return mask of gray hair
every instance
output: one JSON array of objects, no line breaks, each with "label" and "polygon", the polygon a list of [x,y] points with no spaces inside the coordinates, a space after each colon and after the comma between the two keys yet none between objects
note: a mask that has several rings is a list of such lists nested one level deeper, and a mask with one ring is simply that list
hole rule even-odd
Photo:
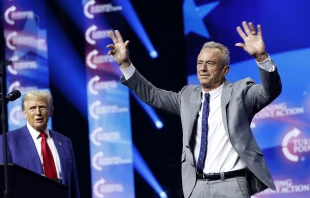
[{"label": "gray hair", "polygon": [[48,106],[52,111],[53,109],[53,99],[51,93],[49,91],[37,90],[32,90],[28,92],[24,95],[24,96],[22,100],[22,108],[24,111],[24,102],[29,100],[37,98],[41,98],[43,99],[47,102]]},{"label": "gray hair", "polygon": [[221,66],[223,67],[230,64],[230,54],[229,49],[225,46],[219,43],[211,41],[204,43],[203,47],[202,48],[202,49],[207,48],[216,48],[220,50],[221,50],[222,54],[221,58],[220,62],[221,60]]}]

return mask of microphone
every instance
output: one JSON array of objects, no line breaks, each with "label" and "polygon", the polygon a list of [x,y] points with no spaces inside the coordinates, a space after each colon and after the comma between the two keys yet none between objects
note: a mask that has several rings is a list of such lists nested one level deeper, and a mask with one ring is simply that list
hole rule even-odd
[{"label": "microphone", "polygon": [[21,92],[19,90],[15,90],[11,92],[6,96],[5,95],[5,100],[6,104],[11,101],[13,101],[17,99],[21,96]]},{"label": "microphone", "polygon": [[13,101],[17,99],[21,96],[21,92],[19,90],[15,90],[11,92],[5,97],[7,101]]}]

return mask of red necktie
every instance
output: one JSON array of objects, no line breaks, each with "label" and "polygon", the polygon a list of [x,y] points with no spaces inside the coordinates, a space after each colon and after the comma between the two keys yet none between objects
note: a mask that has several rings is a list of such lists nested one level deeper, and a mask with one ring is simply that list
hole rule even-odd
[{"label": "red necktie", "polygon": [[43,163],[44,173],[46,177],[51,178],[57,178],[57,176],[55,164],[52,153],[46,141],[47,135],[45,132],[41,132],[40,135],[42,139],[41,142],[41,147],[43,159]]}]

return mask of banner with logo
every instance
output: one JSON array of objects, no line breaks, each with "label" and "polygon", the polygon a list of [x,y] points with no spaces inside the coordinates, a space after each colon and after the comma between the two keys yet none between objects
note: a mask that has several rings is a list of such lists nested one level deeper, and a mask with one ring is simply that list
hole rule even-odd
[{"label": "banner with logo", "polygon": [[235,47],[235,43],[243,42],[235,28],[241,25],[242,21],[247,20],[262,25],[264,39],[267,51],[276,64],[282,80],[283,90],[280,96],[271,104],[259,112],[252,121],[251,128],[261,148],[273,176],[277,190],[273,191],[269,189],[253,196],[257,198],[303,198],[310,197],[310,84],[308,80],[310,57],[310,38],[308,34],[310,27],[306,25],[310,16],[308,9],[310,5],[310,1],[287,1],[283,5],[284,1],[254,0],[250,1],[244,0],[217,1],[199,0],[184,0],[183,6],[184,18],[184,32],[187,46],[188,84],[199,84],[196,73],[197,57],[204,43],[208,41],[220,42],[229,48],[231,55],[230,71],[227,78],[231,83],[243,78],[250,77],[260,84],[259,72],[255,60],[240,48]]},{"label": "banner with logo", "polygon": [[119,79],[121,75],[118,65],[112,56],[107,55],[108,51],[106,46],[112,42],[107,33],[116,29],[122,31],[123,23],[123,19],[120,13],[122,10],[122,6],[117,4],[110,0],[91,0],[83,2],[85,21],[85,60],[87,73],[88,101],[88,113],[90,140],[92,197],[97,198],[134,198],[134,181],[131,132],[129,93],[128,89],[119,83]]},{"label": "banner with logo", "polygon": [[[44,1],[34,0],[25,1],[21,0],[9,1],[11,0],[2,0],[2,14],[1,21],[4,27],[5,57],[6,60],[12,60],[12,65],[6,66],[7,82],[7,93],[11,92],[18,89],[22,95],[20,98],[13,102],[8,103],[8,128],[11,130],[24,126],[26,122],[22,110],[21,101],[24,94],[28,91],[34,89],[38,89],[49,90],[49,82],[48,59],[45,20],[45,5]],[[51,122],[49,122],[49,127],[51,127]]]}]

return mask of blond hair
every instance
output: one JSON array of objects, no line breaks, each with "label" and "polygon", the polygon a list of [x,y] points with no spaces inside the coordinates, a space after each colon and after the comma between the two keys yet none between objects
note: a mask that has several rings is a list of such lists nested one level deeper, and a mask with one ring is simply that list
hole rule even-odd
[{"label": "blond hair", "polygon": [[41,98],[45,100],[47,102],[49,109],[53,110],[53,101],[51,93],[49,91],[37,90],[32,90],[28,92],[24,95],[24,96],[22,100],[22,108],[24,111],[24,102],[28,101],[29,100],[37,98]]}]

